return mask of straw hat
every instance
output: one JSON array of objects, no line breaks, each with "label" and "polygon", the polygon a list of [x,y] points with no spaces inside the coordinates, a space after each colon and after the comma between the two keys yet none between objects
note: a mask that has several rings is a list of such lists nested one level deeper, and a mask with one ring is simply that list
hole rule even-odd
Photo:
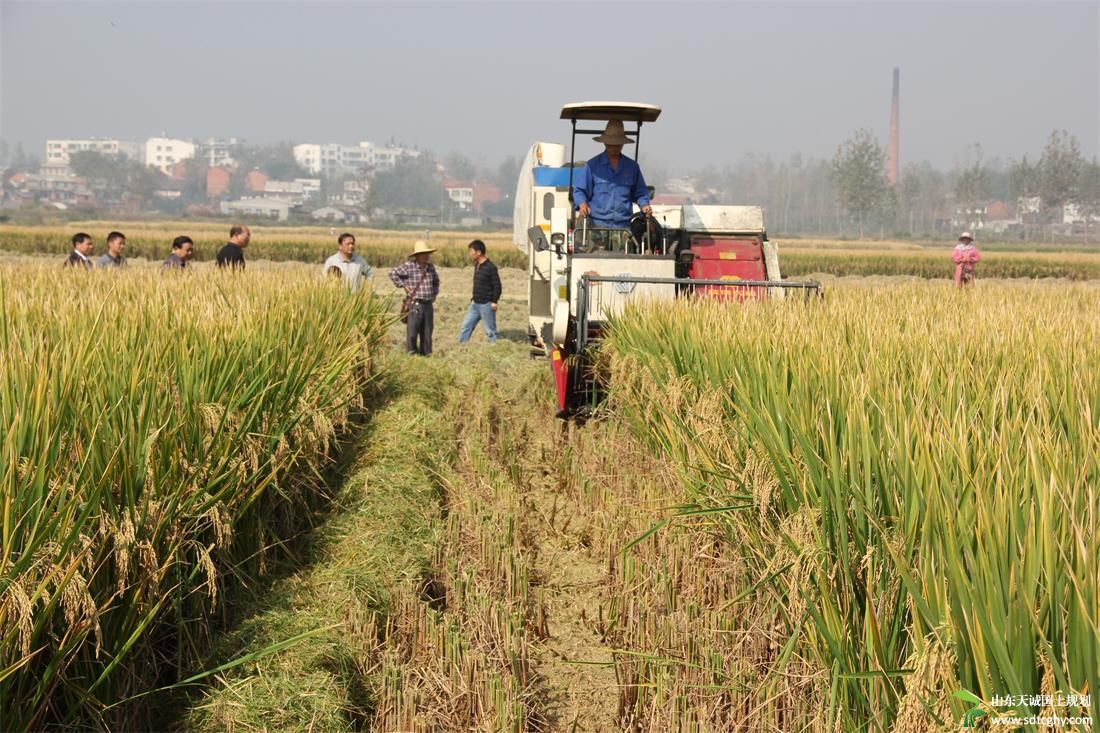
[{"label": "straw hat", "polygon": [[972,238],[970,231],[965,231],[959,236],[959,240],[967,239],[969,240],[973,240],[973,236]]},{"label": "straw hat", "polygon": [[422,240],[417,240],[414,244],[414,248],[411,254],[408,255],[409,258],[412,258],[419,254],[426,253],[432,253],[437,250],[434,248],[429,248],[426,242]]},{"label": "straw hat", "polygon": [[595,142],[611,145],[625,145],[632,142],[630,138],[625,134],[623,123],[617,120],[612,120],[607,123],[603,134],[594,138]]}]

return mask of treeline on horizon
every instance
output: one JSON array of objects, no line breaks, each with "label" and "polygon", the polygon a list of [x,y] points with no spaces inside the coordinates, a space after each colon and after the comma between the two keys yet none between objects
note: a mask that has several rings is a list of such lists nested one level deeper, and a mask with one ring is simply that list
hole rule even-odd
[{"label": "treeline on horizon", "polygon": [[[1075,233],[1089,242],[1097,225],[1072,227],[1062,224],[1065,207],[1072,204],[1083,221],[1100,216],[1100,162],[1084,158],[1076,137],[1063,130],[1052,131],[1039,158],[985,159],[980,144],[974,144],[971,162],[944,171],[926,161],[903,164],[896,186],[887,180],[885,149],[869,130],[858,130],[839,146],[832,160],[794,155],[780,161],[767,154],[747,154],[734,164],[710,165],[675,179],[663,163],[641,161],[648,181],[661,194],[679,195],[698,204],[743,204],[764,206],[769,230],[787,235],[820,235],[846,237],[923,238],[950,236],[958,226],[973,227],[986,219],[986,206],[999,201],[1000,216],[1018,222],[999,233],[1002,239],[1046,240]],[[360,211],[394,210],[449,211],[453,206],[443,187],[443,177],[494,183],[504,195],[503,201],[485,207],[484,216],[510,218],[522,155],[509,155],[495,167],[480,164],[457,152],[439,159],[427,150],[420,157],[402,159],[394,170],[360,170],[322,180],[321,191],[313,205],[322,206],[349,181],[369,181],[370,189]],[[107,189],[138,200],[142,210],[179,216],[211,202],[205,196],[205,169],[198,164],[184,174],[180,198],[160,199],[154,194],[164,174],[135,162],[94,153],[77,153],[70,164],[76,173]],[[234,154],[240,165],[232,177],[228,196],[245,195],[244,176],[256,169],[275,179],[314,178],[294,161],[291,141],[261,146],[239,145]],[[37,169],[37,160],[0,142],[0,161],[5,189],[13,173]]]}]

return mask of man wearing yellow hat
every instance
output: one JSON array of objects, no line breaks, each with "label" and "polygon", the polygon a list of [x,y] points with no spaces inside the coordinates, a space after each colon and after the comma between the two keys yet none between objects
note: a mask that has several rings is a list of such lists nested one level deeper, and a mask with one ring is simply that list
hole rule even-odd
[{"label": "man wearing yellow hat", "polygon": [[573,194],[575,203],[581,216],[590,216],[592,226],[620,229],[628,227],[633,212],[632,204],[636,203],[645,214],[651,213],[650,201],[644,178],[637,163],[622,154],[623,146],[632,141],[626,136],[622,121],[612,120],[607,123],[602,135],[595,137],[595,141],[605,144],[605,151],[586,162],[585,169],[586,174],[582,183],[574,186]]},{"label": "man wearing yellow hat", "polygon": [[426,242],[418,240],[405,262],[391,270],[389,276],[394,285],[405,290],[406,296],[402,310],[403,316],[407,316],[406,325],[407,349],[408,353],[426,356],[432,353],[432,335],[434,324],[434,301],[438,296],[440,288],[440,279],[435,267],[430,261],[431,254],[437,250],[428,246]]}]

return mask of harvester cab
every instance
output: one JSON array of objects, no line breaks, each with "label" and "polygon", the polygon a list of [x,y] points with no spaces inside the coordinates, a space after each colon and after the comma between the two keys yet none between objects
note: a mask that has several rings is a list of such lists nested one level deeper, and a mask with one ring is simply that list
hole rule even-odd
[{"label": "harvester cab", "polygon": [[603,134],[601,122],[621,121],[637,161],[642,125],[657,121],[662,109],[648,104],[621,102],[585,102],[564,105],[560,117],[572,125],[568,162],[564,145],[542,142],[532,145],[521,168],[515,200],[514,243],[528,254],[529,339],[533,355],[549,356],[557,389],[559,416],[566,417],[591,408],[599,392],[590,351],[597,346],[609,319],[622,314],[629,304],[643,301],[695,297],[739,302],[781,297],[791,290],[820,295],[820,284],[781,281],[777,248],[768,240],[760,206],[695,205],[689,202],[653,203],[649,217],[636,209],[628,228],[595,227],[578,214],[573,191],[584,184],[588,169],[576,157],[576,136]]}]

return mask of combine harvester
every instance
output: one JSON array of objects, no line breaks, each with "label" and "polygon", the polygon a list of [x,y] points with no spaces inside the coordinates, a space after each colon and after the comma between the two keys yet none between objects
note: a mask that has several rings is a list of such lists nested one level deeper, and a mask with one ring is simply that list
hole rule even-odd
[{"label": "combine harvester", "polygon": [[656,121],[662,110],[649,104],[614,102],[586,102],[564,105],[560,116],[572,124],[569,162],[565,162],[563,144],[536,143],[528,153],[520,172],[515,202],[515,245],[528,254],[529,337],[533,355],[549,356],[557,389],[559,417],[567,417],[589,413],[600,395],[591,350],[597,346],[609,318],[620,314],[632,302],[690,297],[739,302],[784,297],[788,290],[800,291],[806,296],[822,294],[818,282],[782,282],[776,246],[767,239],[761,207],[724,205],[652,205],[651,217],[637,211],[628,230],[596,229],[574,211],[573,186],[580,185],[587,169],[575,159],[577,135],[599,135],[605,130],[578,127],[578,123],[622,121],[632,137],[636,162],[642,124]]}]

